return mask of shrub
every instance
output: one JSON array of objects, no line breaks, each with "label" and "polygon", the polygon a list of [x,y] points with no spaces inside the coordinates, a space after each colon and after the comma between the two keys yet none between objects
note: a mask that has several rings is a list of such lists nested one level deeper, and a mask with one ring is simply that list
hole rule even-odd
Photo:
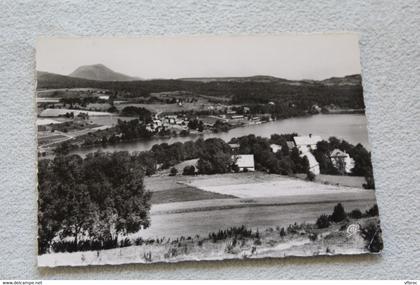
[{"label": "shrub", "polygon": [[365,212],[366,216],[371,217],[378,216],[379,214],[379,212],[377,204],[374,205],[374,206]]},{"label": "shrub", "polygon": [[286,236],[286,232],[283,226],[280,230],[280,234],[279,232],[280,236],[281,237],[282,237]]},{"label": "shrub", "polygon": [[346,219],[346,214],[344,208],[341,203],[338,203],[334,208],[333,214],[331,216],[331,220],[334,222],[340,222]]},{"label": "shrub", "polygon": [[191,166],[188,166],[184,167],[183,172],[182,174],[185,175],[195,175],[195,168],[192,164]]},{"label": "shrub", "polygon": [[358,219],[362,218],[362,213],[359,209],[355,209],[353,210],[349,213],[349,217],[354,219]]},{"label": "shrub", "polygon": [[120,241],[120,247],[127,247],[132,245],[131,240],[127,238],[126,238]]},{"label": "shrub", "polygon": [[139,246],[143,245],[144,241],[140,236],[139,238],[135,239],[134,244],[135,242],[135,245]]},{"label": "shrub", "polygon": [[380,252],[383,248],[383,241],[381,235],[382,232],[379,223],[378,225],[374,224],[370,224],[365,227],[361,229],[361,235],[367,243],[366,244],[366,249],[367,249],[371,252]]},{"label": "shrub", "polygon": [[170,172],[169,176],[175,176],[178,172],[178,170],[174,167],[173,166],[170,170]]},{"label": "shrub", "polygon": [[308,237],[309,237],[309,240],[313,242],[317,240],[318,236],[316,233],[310,233]]},{"label": "shrub", "polygon": [[317,219],[316,223],[317,227],[321,229],[322,228],[326,228],[330,226],[330,221],[328,216],[324,214],[323,214]]},{"label": "shrub", "polygon": [[365,176],[366,184],[365,182],[362,186],[366,189],[375,189],[375,185],[373,176],[369,175],[367,175]]}]

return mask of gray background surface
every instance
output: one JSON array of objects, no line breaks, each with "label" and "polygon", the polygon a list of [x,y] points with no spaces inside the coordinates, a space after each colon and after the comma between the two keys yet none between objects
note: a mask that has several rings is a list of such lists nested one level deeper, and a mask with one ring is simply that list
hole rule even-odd
[{"label": "gray background surface", "polygon": [[[420,64],[420,1],[323,1],[319,0],[309,1],[126,1],[24,1],[2,0],[0,4],[0,135],[0,278],[84,278],[243,278],[420,278],[420,227],[419,223],[420,187],[420,88],[419,84]],[[226,34],[272,34],[286,32],[356,31],[360,33],[364,90],[377,191],[386,249],[380,257],[366,256],[274,259],[250,261],[206,262],[173,264],[110,266],[76,268],[38,269],[36,265],[36,181],[35,106],[34,93],[35,41],[38,36],[120,36]]]}]

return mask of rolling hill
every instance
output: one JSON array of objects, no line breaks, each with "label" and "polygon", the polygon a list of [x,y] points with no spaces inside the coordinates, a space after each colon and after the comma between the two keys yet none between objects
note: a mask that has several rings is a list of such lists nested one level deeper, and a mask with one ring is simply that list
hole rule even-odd
[{"label": "rolling hill", "polygon": [[120,73],[114,71],[102,64],[96,64],[94,65],[85,65],[79,67],[68,76],[73,77],[80,78],[84,79],[102,81],[129,81],[140,80],[140,78],[133,77]]},{"label": "rolling hill", "polygon": [[[324,106],[332,104],[340,108],[360,109],[364,108],[363,93],[360,74],[341,77],[336,77],[320,81],[310,80],[293,81],[269,76],[236,77],[218,78],[195,78],[142,80],[120,81],[110,81],[92,80],[43,72],[38,72],[37,90],[68,88],[93,88],[113,90],[121,100],[149,97],[153,93],[179,91],[186,91],[192,94],[209,96],[229,99],[232,104],[246,104],[251,105],[266,104],[271,101],[278,103],[275,107],[279,113],[286,113],[296,106],[301,110],[306,110],[314,104]],[[259,111],[265,113],[265,109]]]}]

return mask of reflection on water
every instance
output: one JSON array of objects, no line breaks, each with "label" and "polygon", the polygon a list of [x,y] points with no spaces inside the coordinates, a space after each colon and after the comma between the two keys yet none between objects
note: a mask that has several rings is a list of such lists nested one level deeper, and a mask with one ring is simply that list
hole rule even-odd
[{"label": "reflection on water", "polygon": [[323,139],[327,139],[332,136],[345,140],[353,144],[360,143],[370,151],[370,146],[368,142],[367,127],[367,121],[364,114],[319,114],[314,116],[288,119],[275,121],[262,124],[243,127],[233,129],[227,132],[219,133],[204,134],[199,136],[191,137],[154,138],[149,140],[124,143],[105,147],[101,146],[76,151],[75,153],[83,156],[88,153],[100,150],[105,152],[120,151],[142,151],[149,150],[154,144],[167,143],[184,142],[201,138],[205,139],[215,137],[228,141],[232,138],[253,134],[256,136],[268,137],[272,134],[298,133],[300,135],[305,135],[309,134],[320,135]]}]

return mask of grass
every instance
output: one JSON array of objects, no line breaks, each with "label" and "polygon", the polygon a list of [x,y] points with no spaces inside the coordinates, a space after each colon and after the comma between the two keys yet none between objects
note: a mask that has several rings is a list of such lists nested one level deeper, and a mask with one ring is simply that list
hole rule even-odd
[{"label": "grass", "polygon": [[182,236],[175,238],[164,237],[157,239],[137,240],[129,246],[120,243],[117,248],[104,250],[96,250],[68,253],[57,253],[45,254],[38,257],[39,266],[55,266],[70,265],[74,266],[102,264],[142,263],[163,262],[171,262],[191,260],[214,260],[238,258],[252,258],[298,256],[309,256],[339,254],[360,254],[370,252],[366,247],[369,242],[359,232],[349,236],[346,230],[349,223],[359,223],[363,229],[368,225],[379,226],[378,217],[339,222],[324,229],[318,229],[315,225],[304,223],[299,224],[295,223],[285,228],[278,227],[267,227],[254,230],[244,226],[225,228],[215,232],[211,232],[206,235]]},{"label": "grass", "polygon": [[201,190],[193,187],[186,186],[185,187],[181,187],[175,189],[152,192],[152,204],[171,203],[176,202],[189,201],[204,200],[215,199],[219,199],[236,198],[235,196],[222,194],[211,192]]}]

